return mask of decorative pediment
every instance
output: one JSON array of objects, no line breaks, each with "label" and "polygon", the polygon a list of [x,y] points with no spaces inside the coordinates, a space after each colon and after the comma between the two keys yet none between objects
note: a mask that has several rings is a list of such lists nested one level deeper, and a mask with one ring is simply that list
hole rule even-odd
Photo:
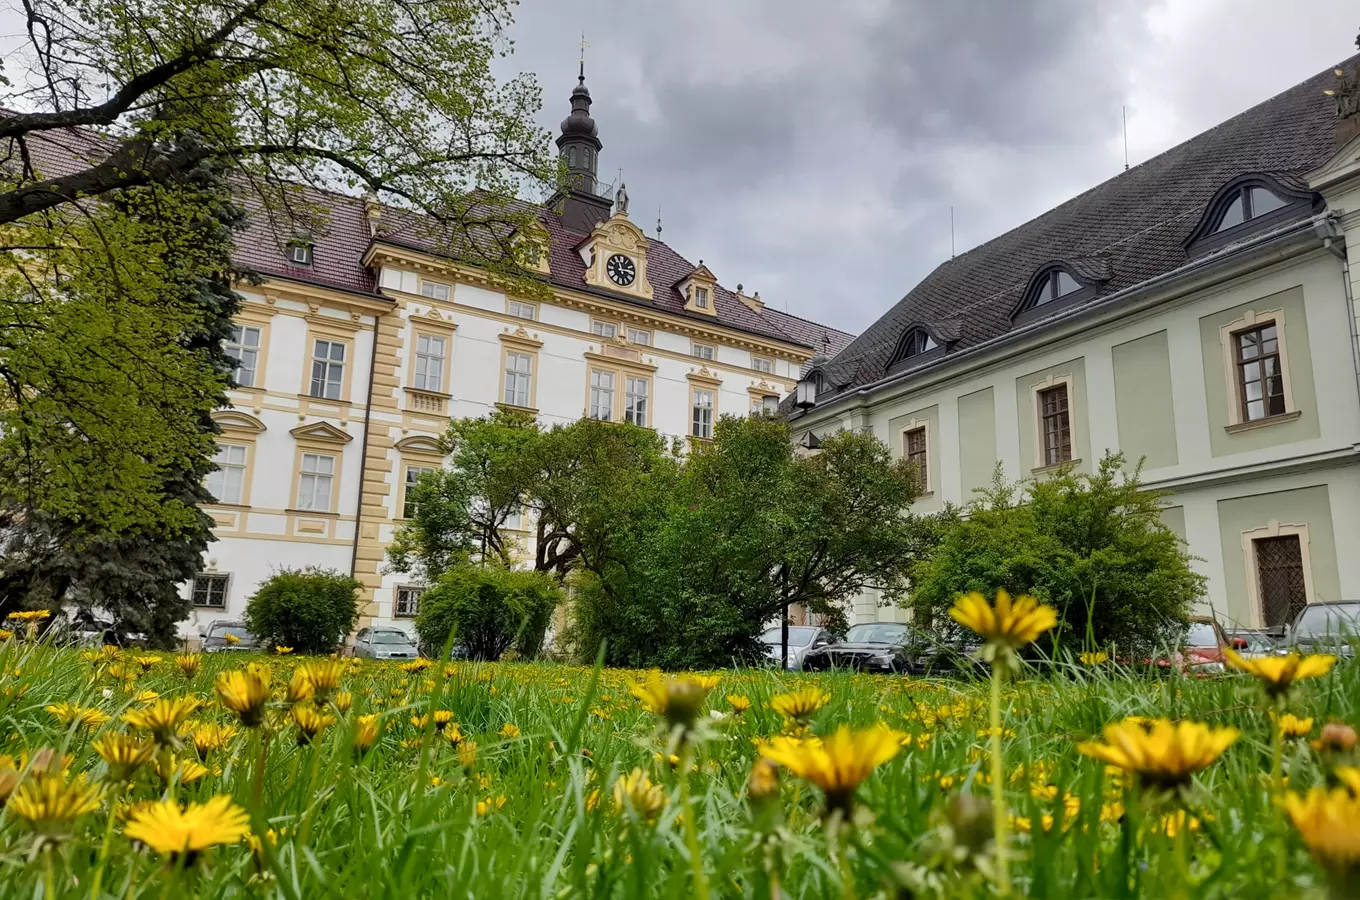
[{"label": "decorative pediment", "polygon": [[235,409],[220,409],[211,414],[213,419],[223,431],[231,431],[242,433],[258,434],[267,430],[265,424],[256,417]]},{"label": "decorative pediment", "polygon": [[416,454],[440,456],[444,456],[444,450],[437,438],[426,435],[413,435],[396,442],[395,447],[404,454]]},{"label": "decorative pediment", "polygon": [[291,429],[290,433],[299,441],[340,445],[346,444],[353,440],[352,436],[347,432],[324,421],[320,421]]},{"label": "decorative pediment", "polygon": [[687,375],[687,379],[693,383],[708,387],[718,387],[721,383],[721,379],[714,373],[704,366],[697,371],[691,372]]},{"label": "decorative pediment", "polygon": [[716,306],[717,284],[716,278],[700,259],[698,266],[675,285],[685,300],[685,310],[716,317]]},{"label": "decorative pediment", "polygon": [[647,270],[647,254],[650,243],[643,232],[623,215],[616,214],[607,221],[597,226],[586,240],[579,245],[578,249],[587,267],[585,277],[586,282],[593,286],[650,300],[654,297]]},{"label": "decorative pediment", "polygon": [[543,342],[526,330],[522,325],[512,331],[504,331],[498,336],[503,343],[520,349],[535,350],[543,346]]}]

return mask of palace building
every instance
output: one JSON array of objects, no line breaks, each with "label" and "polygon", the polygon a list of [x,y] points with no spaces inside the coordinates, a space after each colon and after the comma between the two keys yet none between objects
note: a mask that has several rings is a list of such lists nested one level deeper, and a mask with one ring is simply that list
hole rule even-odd
[{"label": "palace building", "polygon": [[[529,410],[546,426],[587,416],[629,422],[688,440],[709,440],[718,416],[776,409],[813,357],[835,354],[852,336],[770,308],[754,293],[726,288],[703,262],[691,262],[629,220],[627,190],[601,186],[596,174],[602,146],[582,72],[556,142],[570,176],[569,187],[537,210],[546,246],[536,265],[552,296],[532,300],[505,293],[493,278],[450,259],[407,214],[343,195],[327,195],[328,226],[303,240],[273,233],[264,217],[251,218],[239,247],[239,263],[265,276],[262,284],[237,286],[244,299],[228,350],[238,361],[236,386],[216,418],[222,429],[215,472],[209,480],[217,540],[207,551],[203,572],[187,587],[196,609],[184,628],[190,635],[214,619],[238,619],[257,585],[279,567],[319,566],[351,573],[364,584],[365,624],[387,624],[416,614],[422,586],[385,571],[385,551],[405,512],[405,490],[420,474],[442,464],[440,440],[451,418],[483,416],[500,406]],[[533,525],[520,522],[527,552]]]}]

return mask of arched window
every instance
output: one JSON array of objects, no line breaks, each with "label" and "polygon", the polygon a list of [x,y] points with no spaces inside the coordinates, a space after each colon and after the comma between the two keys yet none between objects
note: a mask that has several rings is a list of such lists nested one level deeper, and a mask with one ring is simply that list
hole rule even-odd
[{"label": "arched window", "polygon": [[1288,176],[1278,177],[1267,174],[1247,174],[1238,177],[1224,185],[1207,205],[1200,221],[1185,242],[1187,253],[1193,255],[1213,251],[1259,229],[1266,229],[1303,216],[1321,204],[1319,198],[1304,185],[1288,183]]},{"label": "arched window", "polygon": [[573,146],[568,148],[568,166],[571,168],[575,168],[577,164],[577,147]]},{"label": "arched window", "polygon": [[916,325],[908,328],[899,339],[888,365],[888,374],[919,365],[934,357],[942,355],[945,351],[945,346],[926,330],[924,326]]},{"label": "arched window", "polygon": [[1033,305],[1040,305],[1048,303],[1080,290],[1082,285],[1065,270],[1058,270],[1046,276],[1036,286]]},{"label": "arched window", "polygon": [[1032,278],[1030,284],[1012,313],[1013,320],[1018,323],[1045,316],[1060,309],[1072,306],[1094,297],[1100,284],[1108,278],[1108,272],[1101,274],[1093,270],[1093,263],[1100,261],[1087,259],[1085,267],[1080,270],[1087,274],[1080,277],[1064,263],[1050,263],[1040,268]]},{"label": "arched window", "polygon": [[1211,233],[1218,233],[1287,206],[1288,202],[1267,188],[1253,185],[1240,188],[1224,208]]}]

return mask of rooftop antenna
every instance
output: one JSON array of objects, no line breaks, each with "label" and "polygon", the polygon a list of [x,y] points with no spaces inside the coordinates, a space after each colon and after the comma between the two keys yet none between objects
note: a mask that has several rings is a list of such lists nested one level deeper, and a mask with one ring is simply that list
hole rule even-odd
[{"label": "rooftop antenna", "polygon": [[955,258],[955,225],[954,208],[951,204],[950,211],[950,220],[951,260]]},{"label": "rooftop antenna", "polygon": [[661,205],[658,203],[656,231],[657,239],[660,240],[662,233],[662,228]]},{"label": "rooftop antenna", "polygon": [[1122,105],[1121,110],[1123,121],[1124,158],[1124,169],[1126,172],[1129,168],[1128,141],[1127,124],[1127,107]]},{"label": "rooftop antenna", "polygon": [[586,49],[589,45],[586,39],[584,31],[582,31],[580,45],[580,58],[579,79],[580,83],[584,84],[584,59]]}]

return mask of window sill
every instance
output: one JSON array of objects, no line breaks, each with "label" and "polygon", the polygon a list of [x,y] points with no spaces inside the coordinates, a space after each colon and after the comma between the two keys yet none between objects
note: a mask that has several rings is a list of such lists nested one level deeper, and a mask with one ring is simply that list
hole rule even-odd
[{"label": "window sill", "polygon": [[929,499],[933,498],[935,496],[935,492],[933,490],[920,492],[915,499],[917,501]]},{"label": "window sill", "polygon": [[494,405],[499,409],[506,411],[511,411],[527,413],[538,415],[539,410],[535,407],[521,406],[502,402],[498,402]]},{"label": "window sill", "polygon": [[1230,434],[1240,433],[1297,420],[1301,415],[1301,410],[1297,410],[1260,419],[1232,424],[1225,427],[1225,431]]},{"label": "window sill", "polygon": [[295,508],[286,508],[285,512],[291,515],[311,517],[330,518],[339,518],[339,512],[306,510]]},{"label": "window sill", "polygon": [[204,508],[220,508],[230,510],[248,510],[252,508],[249,504],[239,503],[214,502],[204,504]]},{"label": "window sill", "polygon": [[194,604],[193,609],[198,611],[221,612],[226,612],[227,610],[226,606],[216,606],[200,605]]},{"label": "window sill", "polygon": [[1080,465],[1082,461],[1080,458],[1073,458],[1059,463],[1038,467],[1031,469],[1031,475],[1044,475],[1058,472],[1068,468],[1073,468]]},{"label": "window sill", "polygon": [[352,404],[349,399],[330,399],[321,397],[317,397],[309,394],[298,394],[299,400],[310,403],[332,405],[344,408],[349,408]]},{"label": "window sill", "polygon": [[440,391],[407,386],[403,389],[409,393],[424,395],[447,400],[452,398],[451,394]]},{"label": "window sill", "polygon": [[259,386],[242,386],[238,385],[227,388],[228,393],[242,393],[256,395],[262,395],[266,393],[266,388]]}]

